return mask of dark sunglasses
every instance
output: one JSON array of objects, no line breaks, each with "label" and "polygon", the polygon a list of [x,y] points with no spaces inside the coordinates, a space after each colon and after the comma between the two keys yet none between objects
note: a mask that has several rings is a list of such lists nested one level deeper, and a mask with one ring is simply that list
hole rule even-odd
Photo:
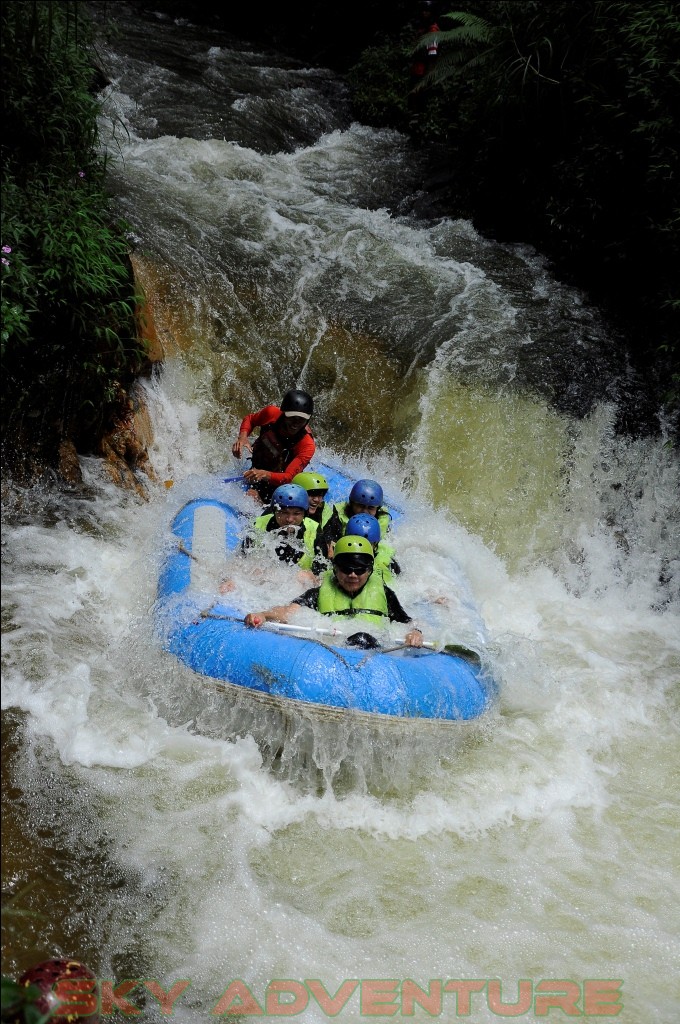
[{"label": "dark sunglasses", "polygon": [[352,563],[348,565],[342,563],[338,561],[335,564],[342,573],[346,575],[351,575],[360,576],[369,572],[372,567],[369,565],[365,566]]}]

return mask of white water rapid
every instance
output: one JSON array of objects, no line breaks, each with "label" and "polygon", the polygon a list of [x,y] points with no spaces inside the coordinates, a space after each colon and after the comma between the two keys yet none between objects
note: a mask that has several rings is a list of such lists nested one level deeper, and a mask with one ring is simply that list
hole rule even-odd
[{"label": "white water rapid", "polygon": [[[3,528],[3,709],[7,802],[4,885],[14,900],[5,916],[4,972],[12,974],[51,954],[77,956],[105,980],[154,979],[166,989],[187,979],[169,1018],[185,1024],[207,1021],[234,979],[272,1016],[298,1012],[306,1024],[333,1016],[315,980],[332,996],[353,979],[337,1020],[409,1015],[410,981],[430,995],[413,1018],[489,1022],[510,1014],[497,1000],[518,1004],[517,1020],[562,1020],[566,1013],[535,1001],[548,992],[583,1012],[586,982],[611,983],[624,1024],[671,1024],[677,1019],[680,918],[678,899],[679,478],[677,453],[662,438],[632,439],[615,433],[617,389],[625,374],[603,324],[579,294],[555,281],[537,253],[483,239],[467,221],[417,219],[407,201],[417,190],[417,159],[401,136],[350,122],[342,86],[332,76],[186,26],[136,19],[119,3],[123,37],[101,48],[112,81],[106,92],[110,181],[130,229],[167,359],[140,389],[154,428],[151,460],[161,482],[149,485],[149,502],[113,487],[96,458],[83,458],[84,492],[7,492]],[[501,688],[499,704],[473,731],[441,740],[339,737],[321,725],[307,761],[276,767],[252,728],[230,736],[219,731],[224,698],[159,648],[150,623],[170,518],[188,498],[205,493],[211,475],[236,471],[230,448],[241,418],[297,384],[316,395],[319,448],[402,496],[411,525],[401,537],[405,603],[425,584],[436,590],[450,558],[485,630]],[[152,1022],[166,1020],[158,999],[140,985],[126,997]],[[480,981],[466,1001],[436,981]],[[590,1020],[611,1005],[590,986]],[[272,981],[289,983],[277,1004]]]}]

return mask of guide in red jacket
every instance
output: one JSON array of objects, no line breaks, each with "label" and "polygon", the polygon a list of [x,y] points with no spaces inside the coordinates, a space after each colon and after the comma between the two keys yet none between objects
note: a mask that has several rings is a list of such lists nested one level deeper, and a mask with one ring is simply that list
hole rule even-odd
[{"label": "guide in red jacket", "polygon": [[[291,389],[284,395],[280,406],[270,405],[255,413],[246,415],[241,424],[238,437],[232,447],[233,454],[239,459],[245,451],[252,454],[252,466],[243,475],[250,486],[247,493],[265,503],[270,500],[274,490],[281,484],[290,483],[295,475],[303,470],[310,462],[315,452],[316,445],[308,424],[313,412],[313,400],[309,394],[301,390]],[[248,440],[251,434],[258,426],[261,430],[252,447]]]}]

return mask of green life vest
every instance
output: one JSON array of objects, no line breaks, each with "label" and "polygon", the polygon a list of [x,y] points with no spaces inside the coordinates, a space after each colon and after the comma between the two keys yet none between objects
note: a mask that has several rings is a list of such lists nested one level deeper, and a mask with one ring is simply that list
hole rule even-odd
[{"label": "green life vest", "polygon": [[[314,521],[305,516],[303,519],[302,524],[304,531],[302,542],[304,550],[301,556],[296,563],[300,569],[311,569],[315,556],[314,543],[319,525]],[[267,532],[267,526],[274,517],[274,513],[268,513],[257,518],[254,522],[255,529],[263,532]],[[288,546],[294,550],[295,546],[289,542]],[[272,530],[271,533],[276,534],[276,530]],[[294,541],[298,538],[294,537],[291,539]]]},{"label": "green life vest", "polygon": [[378,573],[381,576],[384,583],[390,585],[393,581],[394,575],[390,567],[394,559],[395,553],[395,549],[382,540],[378,543],[374,561],[374,573]]},{"label": "green life vest", "polygon": [[320,528],[325,527],[332,515],[334,506],[328,502],[324,502],[324,504],[322,508],[322,512],[320,524]]},{"label": "green life vest", "polygon": [[395,557],[395,549],[384,541],[382,540],[378,542],[376,554],[375,555],[374,567],[379,564],[383,564],[389,566]]},{"label": "green life vest", "polygon": [[[376,517],[380,526],[381,534],[381,538],[385,537],[389,528],[391,517],[389,511],[383,505],[378,511]],[[343,527],[343,534],[350,517],[349,506],[349,502],[336,503],[333,507],[337,512]]]},{"label": "green life vest", "polygon": [[332,570],[328,570],[324,575],[319,591],[317,608],[322,615],[353,616],[370,621],[378,625],[383,625],[388,617],[387,597],[381,575],[373,572],[360,592],[353,597],[340,588]]},{"label": "green life vest", "polygon": [[330,519],[333,513],[334,505],[324,502],[321,511],[321,515],[319,519],[314,519],[318,524],[320,531],[324,528]]}]

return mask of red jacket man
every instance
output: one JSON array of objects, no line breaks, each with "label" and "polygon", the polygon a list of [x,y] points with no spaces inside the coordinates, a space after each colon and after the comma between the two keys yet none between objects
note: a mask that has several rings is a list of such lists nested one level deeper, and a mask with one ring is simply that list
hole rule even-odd
[{"label": "red jacket man", "polygon": [[[281,406],[269,405],[257,412],[245,416],[241,424],[238,438],[232,447],[233,454],[240,458],[244,451],[252,452],[252,467],[243,474],[250,487],[248,493],[264,502],[269,501],[274,490],[281,484],[288,483],[309,464],[315,452],[316,446],[308,424],[313,412],[313,399],[306,392],[294,389],[288,391],[282,399]],[[251,447],[248,438],[257,427],[261,428],[259,435]]]}]

